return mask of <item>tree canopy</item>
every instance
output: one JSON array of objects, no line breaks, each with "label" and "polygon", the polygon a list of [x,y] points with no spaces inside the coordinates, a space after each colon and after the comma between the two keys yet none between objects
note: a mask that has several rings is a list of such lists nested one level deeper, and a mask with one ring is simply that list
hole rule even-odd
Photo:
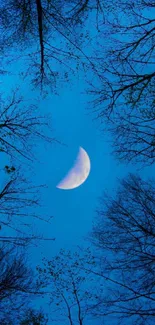
[{"label": "tree canopy", "polygon": [[113,197],[105,194],[101,199],[100,207],[97,212],[97,216],[91,236],[91,239],[95,246],[101,251],[102,261],[100,271],[93,272],[109,282],[109,293],[104,298],[100,299],[98,306],[98,314],[105,316],[114,314],[120,319],[122,324],[126,324],[130,317],[132,324],[153,324],[155,315],[154,312],[155,305],[154,284],[155,235],[155,216],[154,212],[155,206],[155,186],[153,180],[145,181],[138,176],[131,174],[126,179],[122,180],[117,194]]}]

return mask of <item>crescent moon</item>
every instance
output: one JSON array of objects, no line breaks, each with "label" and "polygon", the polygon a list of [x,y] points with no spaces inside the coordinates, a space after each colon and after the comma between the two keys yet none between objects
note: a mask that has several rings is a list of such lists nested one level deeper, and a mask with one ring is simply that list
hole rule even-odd
[{"label": "crescent moon", "polygon": [[86,151],[81,147],[80,146],[79,151],[76,160],[73,166],[69,171],[65,177],[60,181],[56,187],[60,189],[66,190],[73,189],[80,186],[82,184],[83,184],[89,175],[91,166],[89,157]]}]

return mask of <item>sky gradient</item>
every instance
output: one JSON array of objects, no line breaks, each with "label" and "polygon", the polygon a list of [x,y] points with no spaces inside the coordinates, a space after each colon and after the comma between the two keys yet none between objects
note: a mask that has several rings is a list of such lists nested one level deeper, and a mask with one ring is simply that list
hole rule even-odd
[{"label": "sky gradient", "polygon": [[[42,217],[44,220],[44,214],[53,217],[50,225],[41,221],[35,223],[34,231],[39,234],[47,238],[55,238],[55,241],[44,241],[39,243],[37,247],[30,247],[28,250],[28,257],[30,265],[35,268],[36,264],[41,264],[42,257],[50,259],[59,252],[60,248],[75,250],[77,245],[85,246],[90,245],[86,238],[92,227],[92,224],[96,214],[96,209],[99,203],[99,198],[104,191],[115,194],[118,186],[118,180],[127,176],[129,172],[140,173],[144,179],[155,174],[155,166],[150,166],[143,169],[136,165],[128,164],[123,164],[116,160],[112,154],[111,137],[106,131],[106,126],[98,120],[94,120],[94,115],[89,105],[90,97],[85,91],[86,87],[86,83],[82,73],[72,78],[72,86],[68,82],[58,89],[60,95],[56,95],[51,92],[46,98],[41,98],[37,90],[32,90],[28,80],[21,83],[21,80],[17,73],[20,69],[24,67],[20,61],[13,64],[12,74],[5,77],[2,90],[6,94],[17,85],[25,98],[30,101],[37,98],[37,102],[38,110],[41,115],[51,114],[51,122],[53,127],[52,136],[59,141],[51,144],[40,142],[36,144],[35,152],[37,159],[33,164],[33,174],[24,163],[23,168],[26,177],[36,184],[46,184],[47,188],[42,191],[42,199],[44,206],[42,209]],[[72,167],[76,159],[79,147],[84,148],[88,154],[90,159],[91,168],[89,176],[81,186],[74,189],[65,191],[56,187]],[[2,170],[5,164],[9,164],[9,160],[4,156],[1,155],[0,167]]]}]

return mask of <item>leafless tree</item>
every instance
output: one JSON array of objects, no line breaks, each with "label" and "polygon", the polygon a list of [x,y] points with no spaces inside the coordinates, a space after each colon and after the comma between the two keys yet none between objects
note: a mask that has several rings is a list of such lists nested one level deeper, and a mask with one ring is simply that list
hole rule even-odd
[{"label": "leafless tree", "polygon": [[42,185],[35,186],[32,182],[28,181],[24,175],[24,166],[25,160],[33,162],[36,157],[33,148],[39,140],[51,143],[56,140],[52,138],[50,133],[52,132],[50,120],[51,120],[51,116],[40,116],[35,105],[30,104],[19,97],[17,92],[13,92],[11,97],[8,99],[8,103],[3,101],[3,104],[0,111],[0,155],[4,154],[11,159],[13,166],[7,165],[0,171],[1,180],[0,189],[0,223],[1,227],[0,234],[0,241],[11,242],[18,244],[27,244],[30,240],[40,238],[42,237],[34,234],[34,221],[36,218],[43,221],[49,222],[49,216],[47,217],[41,207],[41,191],[46,187]]},{"label": "leafless tree", "polygon": [[143,166],[147,165],[151,165],[155,163],[155,116],[153,110],[152,113],[137,111],[133,112],[133,110],[129,108],[128,111],[123,113],[123,108],[121,114],[117,114],[117,117],[115,117],[115,121],[109,126],[109,130],[112,135],[112,139],[113,153],[119,160],[129,162],[131,161],[136,162],[140,162]]},{"label": "leafless tree", "polygon": [[101,204],[100,208],[97,212],[97,218],[92,231],[91,238],[93,243],[100,252],[100,271],[98,269],[91,271],[96,275],[103,278],[107,284],[107,292],[105,297],[104,293],[97,305],[96,314],[104,316],[114,315],[123,324],[127,324],[129,318],[129,323],[136,324],[153,324],[155,317],[155,283],[154,279],[155,273],[155,204],[155,188],[153,180],[145,181],[139,177],[131,174],[128,178],[122,181],[118,193],[112,197],[104,194],[101,200]]},{"label": "leafless tree", "polygon": [[114,153],[120,158],[124,160],[131,160],[136,161],[137,159],[146,163],[151,164],[155,162],[154,146],[155,126],[155,92],[154,88],[155,78],[154,62],[155,50],[155,20],[151,12],[155,6],[154,1],[141,1],[116,1],[114,9],[111,1],[107,1],[107,5],[111,8],[111,15],[106,16],[106,22],[101,28],[100,34],[101,36],[99,44],[96,50],[96,70],[98,70],[98,74],[95,82],[91,82],[90,92],[94,97],[94,109],[98,118],[108,121],[109,125],[108,129],[112,130],[114,137]]},{"label": "leafless tree", "polygon": [[16,325],[22,314],[32,301],[37,291],[37,287],[35,278],[32,270],[27,265],[26,259],[23,254],[13,247],[6,245],[1,245],[0,250],[0,320],[1,324],[5,323],[11,321],[16,319]]},{"label": "leafless tree", "polygon": [[[1,184],[0,193],[0,232],[0,241],[5,242],[11,242],[17,245],[27,245],[30,241],[40,239],[48,240],[39,235],[36,235],[34,229],[36,220],[39,220],[43,222],[47,222],[50,224],[51,217],[47,216],[44,212],[44,210],[41,204],[41,189],[45,187],[44,185],[40,186],[35,186],[29,182],[23,177],[18,173],[14,171],[12,176],[9,175],[9,178],[4,182],[3,187]],[[55,238],[49,238],[50,241]]]},{"label": "leafless tree", "polygon": [[88,274],[87,272],[83,271],[81,265],[85,264],[85,257],[90,261],[89,250],[82,254],[78,250],[74,253],[72,253],[61,249],[59,254],[50,261],[43,259],[43,267],[38,266],[37,269],[39,273],[39,283],[44,289],[46,286],[46,290],[50,295],[50,301],[52,313],[54,315],[51,321],[63,322],[63,324],[68,324],[72,325],[77,324],[81,325],[88,324],[92,324],[93,319],[92,312],[93,306],[99,293],[99,287],[94,281],[93,277]]},{"label": "leafless tree", "polygon": [[18,91],[13,91],[10,97],[6,99],[3,99],[2,104],[0,111],[0,151],[3,152],[12,157],[21,157],[31,160],[34,156],[32,151],[32,147],[35,146],[38,140],[42,140],[47,141],[51,143],[56,141],[51,135],[47,136],[47,132],[52,134],[51,122],[51,116],[42,116],[38,114],[38,110],[37,105],[30,104],[29,101],[24,100],[19,94]]},{"label": "leafless tree", "polygon": [[[31,308],[30,307],[27,311],[26,309],[25,315],[24,315],[22,320],[19,323],[19,325],[47,325],[48,320],[44,313],[40,310],[38,311]],[[7,324],[10,325],[14,325],[12,324]]]},{"label": "leafless tree", "polygon": [[100,14],[104,15],[103,14],[103,9],[105,9],[105,6],[104,1],[100,0],[83,0],[81,1],[77,0],[71,1],[68,0],[68,10],[66,10],[66,17],[70,20],[73,25],[81,25],[88,17],[89,19],[90,12],[94,12],[96,16],[96,26],[98,25],[99,21]]},{"label": "leafless tree", "polygon": [[[40,85],[42,87],[44,82],[47,85],[52,85],[57,84],[57,80],[60,80],[64,78],[68,82],[69,73],[75,73],[74,67],[77,62],[80,63],[79,58],[84,56],[84,53],[78,45],[83,34],[82,32],[75,32],[75,25],[73,21],[79,24],[79,20],[86,12],[97,8],[98,13],[101,9],[101,5],[99,0],[90,1],[66,1],[58,0],[54,1],[42,0],[24,0],[12,1],[9,0],[1,2],[2,32],[2,43],[5,54],[7,57],[7,64],[10,60],[9,57],[9,53],[5,53],[9,51],[9,48],[14,49],[17,47],[19,57],[24,55],[25,53],[26,63],[23,68],[27,69],[26,75],[31,73],[34,85],[36,86]],[[15,54],[15,58],[17,54],[14,50],[10,52],[11,60]],[[59,66],[61,66],[61,76],[60,74],[60,70]]]}]

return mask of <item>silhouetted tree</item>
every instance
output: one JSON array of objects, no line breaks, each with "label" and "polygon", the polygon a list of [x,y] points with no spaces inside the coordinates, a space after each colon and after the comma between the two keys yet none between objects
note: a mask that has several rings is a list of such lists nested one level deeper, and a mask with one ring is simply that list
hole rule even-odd
[{"label": "silhouetted tree", "polygon": [[[56,1],[42,0],[21,0],[15,1],[8,0],[1,2],[2,32],[2,42],[5,53],[8,48],[14,49],[18,49],[18,56],[21,57],[25,55],[26,60],[25,69],[27,68],[26,74],[32,74],[33,83],[37,86],[45,84],[48,85],[52,85],[57,84],[57,80],[60,80],[64,78],[68,82],[69,73],[75,73],[73,67],[78,61],[78,65],[81,61],[80,56],[83,57],[84,55],[82,48],[78,45],[84,32],[75,31],[75,21],[77,26],[82,21],[82,17],[86,18],[87,11],[96,10],[98,13],[101,9],[101,5],[99,0],[91,1],[70,1],[54,0]],[[17,55],[13,49],[10,56]],[[8,62],[10,61],[8,52],[7,52]],[[61,75],[59,66],[61,66]],[[26,52],[22,52],[24,48]]]},{"label": "silhouetted tree", "polygon": [[90,92],[94,97],[94,105],[96,112],[98,118],[105,119],[110,123],[108,128],[112,131],[114,138],[114,153],[121,159],[128,161],[133,160],[151,164],[155,162],[155,91],[154,87],[155,79],[154,59],[155,53],[155,20],[152,14],[152,8],[154,8],[154,1],[138,1],[116,1],[114,8],[111,0],[106,3],[111,9],[111,15],[107,15],[105,24],[101,28],[100,34],[101,38],[96,51],[96,70],[98,70],[98,81],[92,82]]},{"label": "silhouetted tree", "polygon": [[52,315],[51,321],[62,322],[60,323],[66,324],[66,320],[69,325],[77,324],[81,325],[88,324],[92,324],[93,318],[92,314],[92,310],[100,291],[100,286],[96,284],[93,277],[83,270],[81,266],[85,263],[85,258],[92,264],[92,258],[89,250],[86,250],[81,253],[78,250],[74,253],[67,251],[61,249],[59,254],[50,261],[43,259],[43,267],[38,266],[37,269],[39,273],[39,284],[44,290],[48,292],[50,296],[50,300]]},{"label": "silhouetted tree", "polygon": [[14,91],[9,98],[3,100],[2,105],[0,111],[0,151],[3,152],[12,157],[22,157],[31,160],[34,156],[32,151],[32,147],[36,146],[37,141],[40,139],[51,143],[56,140],[50,136],[46,136],[47,131],[52,131],[50,123],[51,116],[42,116],[38,113],[38,109],[36,105],[31,104],[19,96],[18,92]]},{"label": "silhouetted tree", "polygon": [[154,164],[155,160],[155,116],[152,111],[152,118],[150,113],[147,117],[147,112],[139,112],[135,111],[135,114],[132,110],[128,109],[128,112],[124,112],[124,115],[118,113],[115,121],[109,128],[113,137],[113,152],[118,159],[123,160],[128,162],[132,161],[141,163],[144,165],[150,165]]},{"label": "silhouetted tree", "polygon": [[46,325],[48,323],[48,319],[47,318],[42,311],[38,311],[31,308],[32,309],[27,310],[26,313],[25,317],[22,318],[24,319],[20,321],[19,325]]},{"label": "silhouetted tree", "polygon": [[1,325],[36,325],[47,325],[48,320],[44,313],[41,311],[35,310],[31,308],[27,309],[26,308],[22,315],[18,315],[18,320],[17,318],[13,320],[5,317],[2,319],[0,319],[1,323]]},{"label": "silhouetted tree", "polygon": [[41,190],[43,186],[35,186],[29,182],[23,177],[18,173],[14,173],[9,180],[6,180],[4,185],[0,187],[0,223],[1,227],[0,232],[0,241],[7,242],[11,242],[17,245],[26,245],[31,241],[37,239],[48,239],[34,233],[34,229],[35,220],[40,220],[43,222],[48,222],[50,225],[50,217],[46,215],[41,207]]},{"label": "silhouetted tree", "polygon": [[91,12],[94,12],[96,16],[96,20],[97,26],[98,26],[100,15],[101,13],[103,16],[103,9],[105,9],[105,4],[103,0],[84,0],[80,1],[78,0],[71,1],[73,0],[68,0],[67,3],[69,8],[66,11],[66,17],[70,20],[73,25],[80,25],[86,21],[89,16]]},{"label": "silhouetted tree", "polygon": [[11,324],[12,321],[18,325],[18,321],[27,308],[32,301],[38,290],[36,283],[35,277],[34,276],[34,272],[27,265],[26,259],[23,254],[16,249],[12,246],[1,245],[0,250],[0,324]]},{"label": "silhouetted tree", "polygon": [[97,212],[97,218],[91,236],[92,241],[100,252],[100,269],[90,270],[97,276],[102,277],[108,285],[106,291],[106,296],[104,295],[99,299],[96,311],[96,315],[108,316],[113,315],[119,319],[122,324],[127,324],[129,319],[129,324],[153,324],[155,319],[155,283],[154,279],[155,271],[155,190],[154,181],[144,181],[139,176],[135,176],[131,174],[128,178],[122,181],[117,195],[112,197],[104,194],[101,200],[101,205]]},{"label": "silhouetted tree", "polygon": [[[41,206],[41,198],[40,193],[43,186],[36,186],[29,181],[27,181],[25,176],[23,176],[24,172],[23,164],[19,169],[19,165],[23,163],[25,159],[30,161],[34,160],[35,157],[33,148],[39,140],[51,143],[56,140],[46,133],[52,130],[50,124],[51,117],[45,117],[38,114],[36,106],[32,105],[28,103],[18,96],[18,93],[13,92],[12,96],[8,99],[8,103],[4,101],[0,111],[0,155],[5,154],[9,159],[11,158],[13,165],[11,166],[6,165],[0,173],[1,177],[0,192],[0,208],[1,212],[0,217],[0,223],[1,227],[0,236],[0,240],[6,242],[11,241],[17,244],[27,244],[32,239],[42,238],[41,237],[33,234],[33,229],[34,219],[37,218],[44,221],[47,221],[46,214],[42,215],[42,211],[37,208]],[[20,158],[20,164],[17,163]],[[6,174],[6,178],[4,175],[4,170]]]}]

